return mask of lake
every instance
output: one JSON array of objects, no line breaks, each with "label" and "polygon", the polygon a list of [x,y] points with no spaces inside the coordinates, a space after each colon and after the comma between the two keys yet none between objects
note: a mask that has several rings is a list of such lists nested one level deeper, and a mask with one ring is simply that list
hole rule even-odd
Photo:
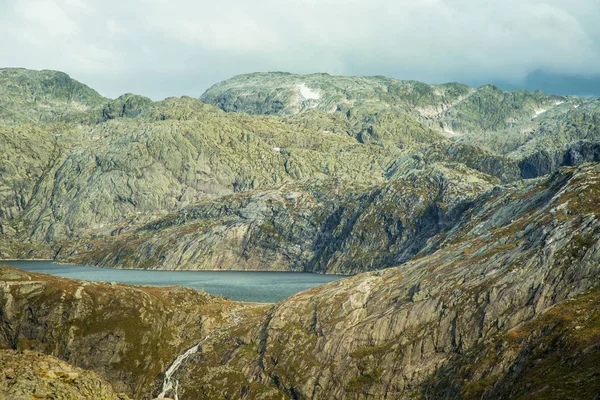
[{"label": "lake", "polygon": [[51,261],[29,260],[0,260],[0,264],[4,264],[28,271],[49,274],[69,278],[93,281],[116,282],[134,285],[148,285],[165,286],[180,285],[200,290],[202,289],[209,293],[241,301],[260,302],[266,302],[271,303],[280,301],[294,294],[328,282],[337,280],[344,277],[339,275],[326,275],[297,272],[222,271],[169,271],[108,269],[67,264],[56,264]]}]

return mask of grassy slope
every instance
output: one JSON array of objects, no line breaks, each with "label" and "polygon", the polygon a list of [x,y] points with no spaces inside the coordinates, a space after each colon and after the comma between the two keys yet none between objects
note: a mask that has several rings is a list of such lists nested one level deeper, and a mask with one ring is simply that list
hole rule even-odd
[{"label": "grassy slope", "polygon": [[241,318],[265,307],[257,304],[234,302],[183,287],[138,287],[126,285],[88,282],[23,271],[0,265],[0,348],[19,350],[32,350],[53,355],[81,368],[92,370],[113,384],[116,389],[136,398],[150,398],[157,377],[177,355],[216,329],[231,323],[234,315]]}]

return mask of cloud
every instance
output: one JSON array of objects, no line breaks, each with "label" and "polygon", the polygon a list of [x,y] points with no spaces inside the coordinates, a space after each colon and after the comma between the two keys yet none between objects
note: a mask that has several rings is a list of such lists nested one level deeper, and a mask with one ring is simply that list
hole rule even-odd
[{"label": "cloud", "polygon": [[264,70],[283,70],[302,73],[315,72],[356,75],[382,75],[433,82],[460,81],[469,83],[499,81],[517,85],[533,72],[542,70],[550,74],[600,76],[600,29],[596,21],[600,11],[598,0],[342,0],[222,0],[218,1],[194,0],[18,0],[0,5],[0,61],[3,65],[64,70],[112,98],[129,90],[158,99],[170,95],[198,95],[212,83],[236,74]]},{"label": "cloud", "polygon": [[[79,27],[62,9],[57,3],[53,1],[36,0],[27,3],[20,1],[15,3],[15,13],[21,17],[22,25],[24,31],[28,36],[32,37],[31,33],[42,33],[46,36],[48,35],[55,38],[63,36],[68,37],[77,33]],[[34,44],[39,44],[43,36],[33,41]]]}]

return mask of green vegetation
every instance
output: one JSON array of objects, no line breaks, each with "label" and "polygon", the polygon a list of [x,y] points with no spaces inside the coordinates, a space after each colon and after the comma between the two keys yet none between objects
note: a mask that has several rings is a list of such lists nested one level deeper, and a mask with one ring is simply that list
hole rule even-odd
[{"label": "green vegetation", "polygon": [[357,377],[351,379],[348,383],[347,387],[347,391],[351,393],[354,392],[366,392],[370,386],[376,383],[380,377],[383,371],[377,369],[368,373],[364,373]]}]

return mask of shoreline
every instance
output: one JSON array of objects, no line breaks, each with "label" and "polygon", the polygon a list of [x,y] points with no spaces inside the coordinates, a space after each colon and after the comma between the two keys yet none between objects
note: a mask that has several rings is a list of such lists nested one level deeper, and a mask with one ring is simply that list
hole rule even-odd
[{"label": "shoreline", "polygon": [[[357,275],[355,274],[343,274],[339,273],[335,274],[331,274],[309,271],[296,271],[257,269],[182,269],[166,269],[162,268],[158,269],[151,269],[147,268],[143,269],[131,268],[121,268],[103,267],[95,265],[75,264],[66,262],[62,262],[54,259],[0,259],[0,264],[5,261],[15,261],[19,262],[26,261],[48,261],[58,265],[68,265],[76,267],[85,267],[112,270],[137,271],[154,271],[177,272],[258,272],[281,273],[300,273],[321,275],[330,276],[334,276],[349,277]],[[368,273],[373,271],[364,271]]]},{"label": "shoreline", "polygon": [[[94,284],[100,284],[111,285],[115,284],[128,287],[151,288],[165,289],[166,290],[178,287],[182,287],[193,290],[197,292],[202,292],[211,296],[218,297],[223,300],[239,303],[261,305],[272,305],[277,303],[280,301],[274,302],[260,302],[254,301],[236,300],[226,296],[210,293],[203,289],[199,289],[179,284],[168,285],[146,284],[136,284],[113,281],[93,281],[79,278],[65,277],[65,276],[49,274],[44,272],[36,272],[22,269],[9,265],[4,265],[7,267],[19,270],[29,274],[38,274],[50,276],[73,281],[84,282],[88,282]],[[0,260],[0,266],[2,261],[29,261],[27,260]],[[37,261],[47,261],[45,260],[34,260]]]},{"label": "shoreline", "polygon": [[[105,268],[94,266],[88,266],[75,264],[55,263],[50,259],[8,259],[0,261],[0,267],[4,267],[18,270],[28,273],[47,275],[80,282],[88,282],[111,285],[115,284],[134,287],[168,288],[173,287],[184,287],[226,300],[243,303],[252,304],[270,305],[275,304],[297,294],[321,285],[325,285],[347,277],[343,275],[321,274],[299,271],[276,271],[234,270],[153,270],[114,268]],[[252,282],[251,276],[253,272],[268,272],[270,277],[264,276],[256,278],[263,281],[267,280],[276,282],[280,279],[289,281],[297,279],[311,283],[309,287],[287,293],[286,297],[280,298],[276,296],[272,299],[267,296],[243,296],[239,298],[233,293],[214,291],[204,285],[200,287],[183,283],[183,281],[168,282],[172,279],[168,277],[169,272],[225,273],[218,276],[208,274],[208,282],[214,279],[228,281],[231,277],[236,280],[236,276],[226,274],[226,272],[239,273],[249,273],[241,277],[245,279],[251,279],[250,287],[259,285]],[[141,278],[131,278],[137,281],[131,281],[120,279],[118,271],[139,271],[140,273],[156,271],[162,273],[158,275],[147,275],[141,274]],[[17,263],[29,261],[44,263],[36,268],[35,264],[21,265]],[[203,277],[199,274],[194,277],[183,277],[184,281],[199,279],[203,281]],[[54,270],[52,264],[67,266],[62,272]],[[158,283],[163,273],[167,274],[167,282]],[[87,267],[95,270],[82,270],[77,267]],[[77,276],[69,276],[74,271]],[[306,275],[316,275],[313,279]],[[291,276],[288,278],[282,277],[282,275]],[[101,274],[99,280],[96,274]],[[316,278],[320,275],[324,278]],[[302,279],[301,275],[307,277]]]},{"label": "shoreline", "polygon": [[[152,271],[175,272],[267,272],[280,273],[303,274],[309,274],[329,276],[339,276],[346,277],[355,276],[358,274],[325,274],[320,272],[306,271],[290,271],[262,269],[176,269],[154,268],[123,268],[101,267],[96,265],[74,264],[66,262],[62,262],[51,258],[18,258],[14,259],[0,259],[0,264],[5,261],[49,261],[57,265],[70,265],[74,267],[82,267],[104,269],[120,271]],[[374,272],[372,271],[364,271],[367,272]]]}]

